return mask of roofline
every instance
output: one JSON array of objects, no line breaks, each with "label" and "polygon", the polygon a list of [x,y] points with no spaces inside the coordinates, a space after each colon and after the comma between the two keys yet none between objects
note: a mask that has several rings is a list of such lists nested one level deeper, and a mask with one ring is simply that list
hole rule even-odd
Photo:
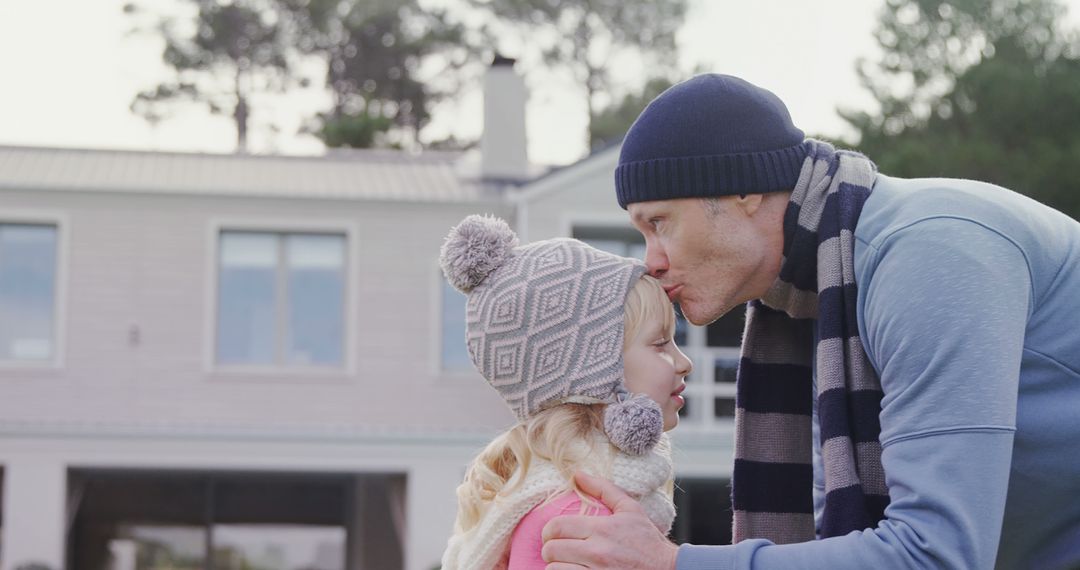
[{"label": "roofline", "polygon": [[565,166],[553,169],[544,175],[513,189],[509,195],[514,201],[531,201],[555,190],[561,187],[559,183],[572,172],[589,171],[600,168],[605,164],[604,160],[609,159],[613,154],[617,155],[621,145],[612,145],[591,154],[580,160]]},{"label": "roofline", "polygon": [[180,198],[237,199],[276,200],[290,201],[294,200],[328,202],[357,203],[413,204],[418,205],[432,204],[453,205],[503,205],[514,206],[505,198],[498,195],[486,196],[474,199],[396,199],[384,197],[349,197],[318,195],[260,193],[239,193],[216,190],[188,191],[173,189],[148,192],[140,189],[106,188],[72,188],[52,186],[14,186],[0,183],[0,192],[40,192],[83,194],[87,193],[113,195]]},{"label": "roofline", "polygon": [[435,162],[453,162],[462,156],[462,151],[428,150],[415,153],[403,150],[385,149],[326,148],[324,154],[293,155],[277,154],[219,153],[202,151],[154,150],[146,149],[69,147],[57,146],[15,145],[0,143],[0,150],[61,153],[139,155],[144,156],[252,160],[297,161],[327,160],[344,161],[360,159],[401,159],[403,154],[411,160],[429,160]]}]

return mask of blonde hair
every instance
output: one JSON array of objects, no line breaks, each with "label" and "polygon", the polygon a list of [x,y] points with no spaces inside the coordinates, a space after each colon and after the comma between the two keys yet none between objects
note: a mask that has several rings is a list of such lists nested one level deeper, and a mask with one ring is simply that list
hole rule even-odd
[{"label": "blonde hair", "polygon": [[[596,504],[580,491],[573,479],[577,466],[583,463],[589,450],[570,444],[586,440],[591,433],[603,430],[603,416],[606,404],[563,403],[541,411],[515,425],[495,438],[472,462],[461,485],[457,488],[458,512],[455,528],[456,533],[467,532],[479,523],[497,498],[514,492],[524,481],[534,456],[550,462],[566,479],[566,490],[575,491],[582,499],[582,508]],[[644,323],[659,318],[664,319],[664,329],[669,335],[674,333],[675,318],[672,306],[659,282],[646,274],[629,290],[624,309],[624,351]],[[673,491],[673,480],[663,486],[669,497]]]},{"label": "blonde hair", "polygon": [[624,339],[623,348],[626,349],[645,323],[657,320],[661,320],[663,324],[663,330],[666,336],[673,336],[675,331],[676,319],[673,307],[666,293],[658,280],[649,275],[645,275],[628,291],[624,312]]}]

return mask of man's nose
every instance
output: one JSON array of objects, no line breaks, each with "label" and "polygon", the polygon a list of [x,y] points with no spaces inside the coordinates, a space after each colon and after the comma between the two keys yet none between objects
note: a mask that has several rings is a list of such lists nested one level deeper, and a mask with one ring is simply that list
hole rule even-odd
[{"label": "man's nose", "polygon": [[662,249],[654,245],[649,244],[646,248],[645,262],[650,275],[656,278],[661,278],[668,269],[668,261]]}]

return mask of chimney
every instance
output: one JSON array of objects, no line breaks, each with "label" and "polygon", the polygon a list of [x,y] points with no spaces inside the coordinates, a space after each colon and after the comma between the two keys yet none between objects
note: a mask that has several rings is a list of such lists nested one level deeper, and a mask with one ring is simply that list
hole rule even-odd
[{"label": "chimney", "polygon": [[484,80],[484,124],[481,142],[481,176],[484,180],[514,182],[526,180],[529,176],[529,166],[526,147],[525,106],[527,94],[523,78],[514,71],[515,60],[496,54]]}]

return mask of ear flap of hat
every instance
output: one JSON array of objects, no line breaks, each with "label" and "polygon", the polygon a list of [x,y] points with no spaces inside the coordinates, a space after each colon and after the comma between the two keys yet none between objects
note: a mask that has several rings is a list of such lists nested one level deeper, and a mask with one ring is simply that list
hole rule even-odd
[{"label": "ear flap of hat", "polygon": [[631,394],[624,392],[617,396],[619,401],[609,404],[604,413],[604,430],[610,441],[619,449],[629,454],[636,455],[644,454],[654,447],[663,433],[663,413],[659,405],[645,394]]}]

